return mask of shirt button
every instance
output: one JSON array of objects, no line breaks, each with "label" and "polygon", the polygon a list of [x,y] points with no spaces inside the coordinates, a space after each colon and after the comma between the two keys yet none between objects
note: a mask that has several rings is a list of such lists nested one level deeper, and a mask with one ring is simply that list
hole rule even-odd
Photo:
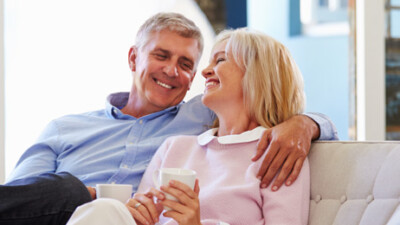
[{"label": "shirt button", "polygon": [[129,167],[125,164],[121,167],[126,168],[127,168]]},{"label": "shirt button", "polygon": [[141,120],[140,119],[139,124],[142,124],[144,122]]}]

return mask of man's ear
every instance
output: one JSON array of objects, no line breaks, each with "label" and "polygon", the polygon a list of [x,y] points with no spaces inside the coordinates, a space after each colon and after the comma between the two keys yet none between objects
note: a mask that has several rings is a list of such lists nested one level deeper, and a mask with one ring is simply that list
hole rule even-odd
[{"label": "man's ear", "polygon": [[134,72],[136,71],[136,64],[137,50],[136,46],[132,46],[129,51],[128,57],[128,61],[129,65],[131,71]]}]

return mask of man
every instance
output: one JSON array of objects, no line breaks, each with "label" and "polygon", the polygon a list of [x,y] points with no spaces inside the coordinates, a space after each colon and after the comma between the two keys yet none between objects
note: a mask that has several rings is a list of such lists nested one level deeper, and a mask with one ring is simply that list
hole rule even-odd
[{"label": "man", "polygon": [[[136,44],[129,51],[129,65],[133,75],[133,83],[130,93],[117,93],[109,96],[106,109],[78,115],[71,115],[60,118],[51,122],[37,142],[23,154],[8,181],[23,184],[24,180],[44,174],[68,172],[88,186],[93,186],[98,183],[126,183],[133,184],[133,191],[136,191],[144,171],[152,156],[160,145],[167,137],[181,134],[198,135],[210,126],[215,118],[214,114],[202,104],[199,95],[186,103],[182,101],[194,78],[203,47],[203,41],[200,31],[194,23],[181,15],[172,13],[160,13],[147,20],[140,29],[136,38]],[[337,138],[335,129],[328,119],[315,114],[312,119],[304,115],[297,116],[267,131],[259,145],[259,153],[253,159],[258,160],[268,145],[269,150],[259,174],[263,187],[267,187],[278,170],[283,166],[271,189],[277,190],[286,178],[286,185],[294,182],[307,155],[312,140],[317,138],[332,139]]]}]

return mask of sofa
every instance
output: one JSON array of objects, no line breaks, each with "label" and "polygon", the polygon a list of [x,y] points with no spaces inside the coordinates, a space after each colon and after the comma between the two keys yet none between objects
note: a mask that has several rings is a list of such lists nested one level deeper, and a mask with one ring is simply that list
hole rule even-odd
[{"label": "sofa", "polygon": [[367,225],[400,224],[400,142],[392,142],[388,141],[380,142],[333,141],[327,142],[320,141],[312,144],[309,155],[311,186],[311,194],[309,222],[310,225]]}]

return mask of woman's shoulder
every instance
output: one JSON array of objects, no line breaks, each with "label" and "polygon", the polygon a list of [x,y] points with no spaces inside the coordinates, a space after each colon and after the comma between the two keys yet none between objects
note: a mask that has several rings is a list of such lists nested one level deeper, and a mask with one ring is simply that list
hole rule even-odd
[{"label": "woman's shoulder", "polygon": [[186,148],[190,147],[188,146],[193,146],[198,145],[197,138],[197,136],[193,135],[178,135],[176,136],[172,136],[165,139],[165,140],[159,149],[163,149],[164,152],[169,152],[182,148],[183,145]]},{"label": "woman's shoulder", "polygon": [[183,142],[188,142],[197,141],[197,135],[175,135],[177,136],[172,136],[167,138],[165,141],[170,143]]}]

